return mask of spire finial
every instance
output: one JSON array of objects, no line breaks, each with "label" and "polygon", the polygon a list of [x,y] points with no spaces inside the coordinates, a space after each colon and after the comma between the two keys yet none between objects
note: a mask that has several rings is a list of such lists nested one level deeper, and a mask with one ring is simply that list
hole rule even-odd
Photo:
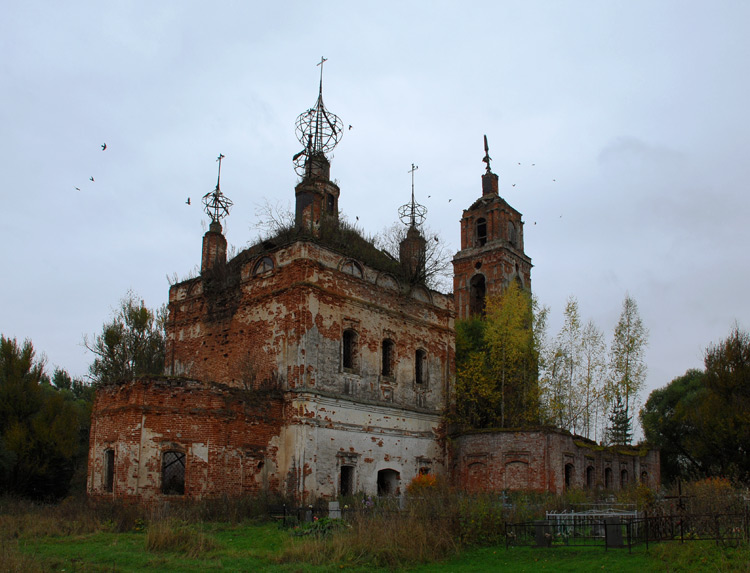
[{"label": "spire finial", "polygon": [[489,150],[487,138],[486,133],[484,136],[484,141],[485,157],[481,160],[486,163],[486,172],[490,174],[491,170],[490,164],[491,158],[489,155]]},{"label": "spire finial", "polygon": [[411,169],[407,172],[411,174],[411,203],[399,207],[399,217],[402,222],[410,228],[415,228],[423,223],[427,211],[425,207],[415,202],[414,183],[414,173],[419,167],[412,163]]},{"label": "spire finial", "polygon": [[322,82],[323,68],[323,64],[328,60],[322,56],[321,57],[321,61],[316,64],[316,66],[320,66],[320,77],[319,92],[319,96],[322,96]]},{"label": "spire finial", "polygon": [[343,123],[337,116],[326,109],[322,97],[322,84],[323,64],[328,60],[322,56],[320,62],[315,64],[321,67],[320,74],[319,95],[315,106],[298,116],[296,123],[296,131],[298,139],[303,146],[302,150],[293,156],[293,161],[295,165],[295,170],[303,179],[306,174],[306,167],[309,159],[314,156],[324,155],[335,147],[343,134]]},{"label": "spire finial", "polygon": [[218,169],[217,185],[214,191],[205,194],[202,199],[206,213],[211,219],[212,223],[220,223],[220,220],[228,215],[233,203],[230,199],[222,194],[220,187],[221,161],[225,156],[221,152],[216,160],[219,164]]}]

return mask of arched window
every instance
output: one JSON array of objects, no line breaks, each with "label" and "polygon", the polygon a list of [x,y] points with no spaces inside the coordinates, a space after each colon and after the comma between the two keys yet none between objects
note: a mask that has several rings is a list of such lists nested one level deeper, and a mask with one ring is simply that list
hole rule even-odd
[{"label": "arched window", "polygon": [[566,490],[570,489],[573,485],[574,473],[574,468],[573,464],[567,463],[564,468],[565,488]]},{"label": "arched window", "polygon": [[184,495],[185,491],[185,453],[178,451],[164,451],[162,458],[162,493],[169,495]]},{"label": "arched window", "polygon": [[648,484],[648,474],[646,471],[642,471],[640,476],[641,484],[646,485]]},{"label": "arched window", "polygon": [[514,223],[509,221],[508,224],[508,239],[509,243],[513,246],[517,246],[517,232],[516,227]]},{"label": "arched window", "polygon": [[343,263],[340,268],[343,273],[359,278],[363,278],[363,273],[361,268],[358,263],[350,260]]},{"label": "arched window", "polygon": [[611,468],[606,468],[604,473],[605,481],[605,489],[612,489],[613,485],[613,473]]},{"label": "arched window", "polygon": [[470,281],[470,289],[469,311],[470,315],[483,315],[485,308],[485,304],[486,286],[484,274],[475,274]]},{"label": "arched window", "polygon": [[486,244],[487,240],[487,223],[485,218],[479,218],[476,222],[476,241],[477,246],[482,246]]},{"label": "arched window", "polygon": [[627,487],[628,483],[628,473],[626,469],[621,470],[620,483],[621,490]]},{"label": "arched window", "polygon": [[425,384],[427,380],[426,379],[426,374],[427,370],[426,368],[427,354],[425,350],[421,349],[417,349],[415,355],[415,380],[417,384]]},{"label": "arched window", "polygon": [[586,470],[586,484],[587,488],[592,488],[594,487],[595,475],[594,467],[592,466],[588,466]]},{"label": "arched window", "polygon": [[273,261],[270,257],[264,256],[256,263],[253,269],[252,275],[257,276],[265,273],[271,271],[274,267]]},{"label": "arched window", "polygon": [[348,329],[343,332],[342,343],[342,360],[343,368],[347,370],[356,370],[358,366],[358,334],[352,329]]},{"label": "arched window", "polygon": [[382,343],[382,365],[381,374],[384,376],[391,377],[394,373],[395,346],[392,340],[386,338]]},{"label": "arched window", "polygon": [[109,493],[113,492],[115,468],[115,453],[113,449],[106,449],[104,457],[104,490]]},{"label": "arched window", "polygon": [[327,212],[329,214],[334,214],[335,210],[335,199],[333,195],[329,193],[326,198]]}]

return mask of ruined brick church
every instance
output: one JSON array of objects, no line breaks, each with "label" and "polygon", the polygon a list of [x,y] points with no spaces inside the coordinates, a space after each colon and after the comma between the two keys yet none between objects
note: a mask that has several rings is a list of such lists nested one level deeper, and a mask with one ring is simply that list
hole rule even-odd
[{"label": "ruined brick church", "polygon": [[424,283],[426,241],[419,228],[424,213],[414,199],[401,210],[407,229],[396,258],[387,255],[338,220],[340,188],[330,178],[329,153],[343,132],[340,120],[323,106],[322,83],[316,105],[298,118],[297,131],[304,149],[294,157],[300,179],[295,188],[295,225],[247,249],[229,261],[221,221],[232,204],[220,189],[220,167],[216,189],[203,198],[211,223],[203,238],[200,276],[170,286],[167,327],[166,376],[101,387],[97,392],[92,418],[87,489],[91,496],[143,500],[177,497],[200,498],[276,492],[304,502],[360,492],[373,495],[399,495],[414,476],[429,471],[468,491],[532,490],[558,492],[571,487],[618,489],[635,480],[657,485],[659,480],[658,452],[629,448],[607,449],[559,430],[500,431],[449,435],[443,416],[453,392],[455,355],[454,320],[482,312],[485,298],[500,291],[513,280],[530,289],[532,262],[524,251],[522,215],[499,196],[498,176],[491,171],[488,152],[479,195],[462,214],[461,249],[454,257],[454,294],[428,289]]}]

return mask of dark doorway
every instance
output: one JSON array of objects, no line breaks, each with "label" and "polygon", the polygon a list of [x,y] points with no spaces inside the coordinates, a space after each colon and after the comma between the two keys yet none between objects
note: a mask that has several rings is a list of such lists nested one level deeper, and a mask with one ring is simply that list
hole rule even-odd
[{"label": "dark doorway", "polygon": [[377,486],[378,496],[391,496],[399,494],[399,473],[392,469],[387,469],[378,471],[377,480]]},{"label": "dark doorway", "polygon": [[339,489],[340,495],[345,496],[352,495],[354,492],[354,466],[342,466],[340,473],[340,487]]}]

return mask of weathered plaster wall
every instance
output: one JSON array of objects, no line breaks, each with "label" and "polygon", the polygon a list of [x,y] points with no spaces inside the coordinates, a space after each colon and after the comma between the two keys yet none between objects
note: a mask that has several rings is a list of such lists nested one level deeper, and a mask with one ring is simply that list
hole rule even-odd
[{"label": "weathered plaster wall", "polygon": [[[557,430],[527,430],[484,432],[458,436],[451,441],[451,459],[453,480],[458,487],[470,491],[531,490],[561,493],[567,488],[595,488],[622,489],[623,471],[626,478],[625,486],[641,482],[651,487],[660,485],[659,452],[654,450],[640,450],[634,447],[620,447],[602,448],[590,441]],[[611,473],[610,484],[604,483],[608,469]],[[568,469],[566,486],[566,465]]]},{"label": "weathered plaster wall", "polygon": [[440,435],[440,417],[434,414],[385,406],[375,403],[352,402],[346,399],[303,392],[292,397],[294,420],[292,424],[284,428],[282,439],[286,453],[282,474],[289,477],[288,492],[303,500],[312,497],[334,497],[340,494],[341,466],[353,466],[353,491],[374,495],[378,493],[377,483],[378,471],[391,469],[399,474],[401,493],[413,477],[423,468],[441,475],[444,465],[444,452]]},{"label": "weathered plaster wall", "polygon": [[[347,394],[352,397],[423,408],[436,412],[442,409],[448,386],[452,382],[454,353],[452,299],[421,287],[405,288],[392,276],[377,271],[312,242],[299,241],[285,247],[253,257],[240,265],[228,266],[224,277],[191,280],[170,288],[167,360],[171,373],[241,387],[256,386],[265,380],[277,377],[285,389],[312,388]],[[343,368],[342,337],[345,329],[354,329],[358,334],[356,368]],[[386,337],[394,342],[393,374],[382,377],[381,344]],[[426,352],[425,382],[418,385],[415,379],[417,349]],[[272,260],[274,268],[259,275],[253,271],[264,256]],[[360,275],[340,270],[348,263],[354,263]]]}]

